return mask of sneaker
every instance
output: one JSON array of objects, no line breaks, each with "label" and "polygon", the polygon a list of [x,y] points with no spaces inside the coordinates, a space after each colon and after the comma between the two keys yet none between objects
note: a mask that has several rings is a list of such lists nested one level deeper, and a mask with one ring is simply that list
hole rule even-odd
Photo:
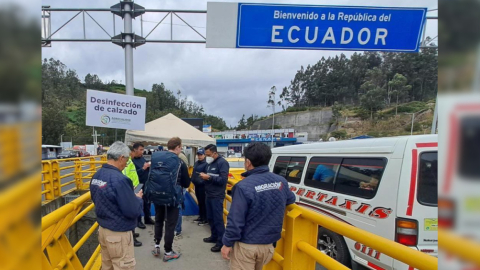
[{"label": "sneaker", "polygon": [[197,225],[202,226],[210,224],[207,222],[209,221],[201,221],[197,223],[199,224]]},{"label": "sneaker", "polygon": [[163,261],[166,262],[171,261],[169,260],[174,260],[178,259],[181,255],[181,253],[177,253],[174,251],[172,251],[168,253],[164,253]]},{"label": "sneaker", "polygon": [[199,222],[204,221],[199,217],[192,222]]},{"label": "sneaker", "polygon": [[181,232],[176,233],[178,232],[174,232],[174,238],[177,239],[181,238],[182,235]]},{"label": "sneaker", "polygon": [[137,238],[135,237],[139,237],[139,233],[135,233],[134,232],[133,237]]},{"label": "sneaker", "polygon": [[156,257],[159,257],[160,255],[160,247],[155,247],[152,251],[152,255]]}]

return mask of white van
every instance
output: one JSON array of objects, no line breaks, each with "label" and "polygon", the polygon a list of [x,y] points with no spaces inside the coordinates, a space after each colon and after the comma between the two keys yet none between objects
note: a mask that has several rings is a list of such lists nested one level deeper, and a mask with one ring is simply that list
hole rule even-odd
[{"label": "white van", "polygon": [[[292,191],[296,194],[298,204],[377,235],[403,244],[433,256],[437,256],[437,233],[438,225],[437,188],[438,182],[437,163],[438,135],[420,135],[416,136],[365,139],[298,145],[272,149],[272,158],[269,165],[271,171],[286,178]],[[319,228],[318,249],[342,263],[355,269],[395,269],[410,270],[414,269],[375,250],[323,228]]]}]

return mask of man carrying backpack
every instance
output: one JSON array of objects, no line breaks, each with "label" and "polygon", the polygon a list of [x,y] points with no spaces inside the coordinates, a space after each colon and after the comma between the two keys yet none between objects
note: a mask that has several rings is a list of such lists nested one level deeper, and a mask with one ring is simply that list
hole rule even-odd
[{"label": "man carrying backpack", "polygon": [[145,193],[149,202],[153,202],[155,207],[155,247],[151,253],[158,258],[160,255],[160,243],[162,238],[164,223],[165,221],[165,240],[163,261],[178,259],[181,254],[173,251],[172,247],[174,238],[174,232],[177,222],[179,214],[179,210],[178,206],[183,202],[183,188],[187,188],[190,184],[190,179],[187,166],[178,156],[181,152],[182,146],[181,138],[175,137],[167,142],[168,151],[156,152],[152,155],[150,171],[149,177],[146,183]]}]

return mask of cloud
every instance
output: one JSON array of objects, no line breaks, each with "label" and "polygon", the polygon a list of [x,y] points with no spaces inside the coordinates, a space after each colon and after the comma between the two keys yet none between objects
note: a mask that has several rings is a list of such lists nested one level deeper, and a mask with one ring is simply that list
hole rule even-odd
[{"label": "cloud", "polygon": [[[164,83],[166,87],[174,92],[181,90],[183,95],[202,104],[206,112],[224,118],[228,125],[235,126],[244,113],[247,117],[252,114],[262,115],[271,114],[271,109],[267,108],[268,90],[275,85],[279,91],[291,81],[299,67],[315,64],[322,56],[332,56],[342,53],[338,51],[264,50],[232,49],[207,49],[204,44],[145,44],[134,50],[134,84],[136,88],[150,90],[154,83]],[[76,70],[82,80],[87,73],[96,74],[104,81],[116,80],[125,83],[124,62],[124,52],[121,47],[108,42],[102,43],[66,43],[58,42],[52,44],[51,48],[42,48],[43,58],[52,57],[61,61],[70,68]],[[170,0],[160,2],[143,0],[136,3],[148,8],[206,10],[206,0],[184,0],[180,1]],[[77,1],[45,0],[42,4],[57,8],[67,7],[76,8],[110,8],[116,1]],[[81,13],[72,23],[61,30],[53,37],[83,38],[83,18]],[[198,39],[198,35],[177,18],[173,17],[174,38],[183,38]],[[91,16],[101,24],[109,34],[113,35],[113,16],[108,13],[89,12]],[[110,38],[107,34],[86,15],[87,38]],[[205,14],[187,14],[182,17],[191,25],[198,26],[197,30],[205,36]],[[170,38],[170,18],[169,17],[148,37],[154,39]],[[66,13],[52,12],[52,32],[73,16],[76,12]],[[147,34],[165,14],[146,14],[144,18],[143,34]],[[401,6],[425,6],[431,8],[437,8],[437,2],[433,0],[426,1],[406,1]],[[399,6],[396,0],[368,1],[369,6]],[[286,1],[280,0],[275,3],[331,4],[327,1],[302,1],[296,0]],[[436,21],[428,24],[427,34],[433,37],[437,35]],[[123,21],[117,15],[115,21],[116,35],[123,29]],[[134,29],[137,34],[141,34],[140,17],[134,21]],[[358,5],[358,1],[337,1],[336,5]]]}]

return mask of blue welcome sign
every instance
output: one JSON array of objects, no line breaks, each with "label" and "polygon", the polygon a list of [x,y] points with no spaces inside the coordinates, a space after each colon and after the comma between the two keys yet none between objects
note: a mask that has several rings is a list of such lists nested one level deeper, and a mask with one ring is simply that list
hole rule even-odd
[{"label": "blue welcome sign", "polygon": [[311,49],[334,50],[383,51],[406,52],[418,52],[422,33],[426,19],[427,8],[357,7],[335,6],[285,5],[269,4],[238,3],[238,10],[236,44],[236,48],[279,49]]}]

